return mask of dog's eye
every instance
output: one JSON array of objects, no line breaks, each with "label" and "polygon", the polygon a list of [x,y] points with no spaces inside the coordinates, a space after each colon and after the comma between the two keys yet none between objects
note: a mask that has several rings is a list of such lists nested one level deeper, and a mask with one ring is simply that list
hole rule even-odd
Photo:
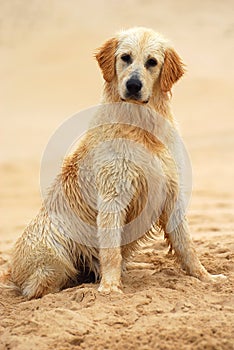
[{"label": "dog's eye", "polygon": [[146,65],[147,68],[151,67],[155,67],[157,64],[157,60],[155,58],[151,58],[147,60]]},{"label": "dog's eye", "polygon": [[124,61],[126,63],[131,63],[132,61],[132,59],[130,55],[128,54],[123,54],[121,57],[122,61]]}]

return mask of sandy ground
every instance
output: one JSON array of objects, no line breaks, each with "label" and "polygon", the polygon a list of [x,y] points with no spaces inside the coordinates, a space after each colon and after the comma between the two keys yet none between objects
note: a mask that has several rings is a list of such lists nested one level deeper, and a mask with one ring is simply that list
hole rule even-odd
[{"label": "sandy ground", "polygon": [[1,188],[0,266],[3,271],[9,261],[11,247],[26,225],[38,211],[41,202],[39,180],[40,160],[50,136],[63,120],[80,110],[98,103],[102,86],[101,76],[92,56],[93,50],[120,28],[136,25],[145,25],[161,32],[170,38],[188,66],[187,76],[174,88],[173,105],[193,166],[193,195],[188,213],[192,235],[202,262],[210,272],[227,274],[227,281],[213,285],[203,283],[184,274],[171,257],[167,256],[167,249],[161,236],[135,257],[136,261],[151,263],[151,268],[141,270],[134,268],[127,271],[123,279],[124,295],[102,296],[97,291],[97,285],[86,284],[37,300],[28,301],[8,291],[0,289],[0,349],[18,349],[171,349],[234,349],[233,324],[234,298],[233,294],[234,278],[233,260],[234,196],[234,126],[233,115],[234,43],[233,1],[151,1],[129,0],[125,2],[99,0],[82,2],[78,0],[34,1],[0,0],[0,46],[1,152],[0,156]]}]

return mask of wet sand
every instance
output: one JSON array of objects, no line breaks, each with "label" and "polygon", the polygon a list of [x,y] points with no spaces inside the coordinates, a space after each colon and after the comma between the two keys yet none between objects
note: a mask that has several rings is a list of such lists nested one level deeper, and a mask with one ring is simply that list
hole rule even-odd
[{"label": "wet sand", "polygon": [[123,279],[124,295],[103,296],[98,293],[96,284],[86,284],[35,300],[28,301],[6,290],[0,289],[0,349],[138,349],[233,349],[233,298],[234,275],[233,262],[234,196],[234,158],[233,85],[234,71],[233,54],[234,24],[232,15],[234,7],[233,1],[207,1],[203,3],[195,1],[165,1],[158,4],[152,1],[137,1],[129,0],[123,3],[116,1],[83,2],[73,0],[52,2],[32,1],[25,3],[15,1],[0,1],[0,18],[2,22],[0,37],[1,149],[0,160],[1,179],[0,196],[1,217],[0,238],[0,269],[4,270],[10,258],[10,250],[26,225],[39,210],[41,201],[39,180],[40,162],[45,147],[54,130],[67,118],[81,110],[99,103],[103,80],[93,57],[93,51],[117,30],[135,25],[143,25],[153,28],[169,37],[187,65],[188,74],[173,89],[173,108],[192,162],[193,174],[193,193],[188,213],[191,231],[200,258],[210,273],[224,273],[228,277],[227,281],[212,285],[201,282],[184,274],[168,253],[162,236],[135,257],[135,261],[151,262],[151,268],[143,270],[135,268],[128,270]]}]

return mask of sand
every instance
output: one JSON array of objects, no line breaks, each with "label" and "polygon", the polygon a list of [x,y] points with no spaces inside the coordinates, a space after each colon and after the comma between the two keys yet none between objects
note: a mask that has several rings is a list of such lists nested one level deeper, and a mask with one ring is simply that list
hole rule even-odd
[{"label": "sand", "polygon": [[85,284],[36,300],[29,301],[6,290],[0,289],[0,349],[46,349],[219,349],[234,349],[233,325],[234,285],[233,251],[234,207],[234,158],[233,85],[234,73],[233,48],[234,30],[233,15],[234,1],[173,1],[167,0],[162,2],[129,0],[125,2],[100,0],[84,2],[71,0],[19,2],[2,0],[0,4],[1,32],[0,37],[1,151],[0,157],[1,185],[0,269],[4,270],[9,262],[11,248],[27,224],[37,212],[41,204],[39,177],[41,156],[51,134],[68,117],[99,102],[102,85],[100,73],[92,56],[93,50],[117,30],[135,25],[145,25],[163,33],[170,38],[188,66],[188,73],[173,90],[173,108],[192,162],[193,174],[193,193],[188,212],[191,231],[201,261],[211,273],[223,273],[228,277],[227,281],[211,285],[185,275],[167,251],[163,238],[159,236],[151,246],[145,248],[135,257],[135,261],[151,263],[145,270],[133,267],[126,272],[123,278],[124,294],[105,296],[98,293],[96,284]]}]

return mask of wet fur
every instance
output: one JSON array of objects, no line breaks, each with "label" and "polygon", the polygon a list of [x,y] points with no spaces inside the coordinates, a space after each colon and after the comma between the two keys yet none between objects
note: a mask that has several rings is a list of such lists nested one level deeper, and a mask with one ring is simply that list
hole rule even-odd
[{"label": "wet fur", "polygon": [[[119,124],[115,127],[106,125],[103,129],[98,127],[89,130],[75,152],[65,160],[62,170],[55,181],[41,209],[36,217],[28,226],[15,245],[11,264],[10,279],[28,299],[40,297],[48,293],[56,292],[64,288],[86,280],[88,275],[93,280],[100,280],[99,290],[102,292],[121,291],[121,274],[123,262],[128,260],[135,251],[140,248],[140,243],[154,236],[154,230],[150,230],[143,236],[129,244],[103,248],[93,247],[75,242],[67,232],[78,227],[73,227],[75,215],[79,215],[84,221],[96,227],[97,235],[101,241],[102,230],[114,225],[118,226],[138,216],[144,206],[144,199],[147,193],[147,184],[136,165],[128,167],[129,175],[135,181],[133,199],[124,212],[117,217],[94,208],[83,201],[77,178],[80,164],[91,149],[101,142],[121,137],[127,139],[138,142],[148,149],[164,167],[167,180],[166,186],[167,198],[162,214],[157,222],[151,222],[156,228],[164,230],[165,237],[177,256],[187,273],[202,280],[213,280],[211,276],[200,263],[189,235],[186,219],[172,232],[167,232],[166,225],[176,199],[178,190],[177,174],[173,162],[168,154],[167,148],[156,138],[139,128],[131,126],[123,127]],[[172,86],[184,73],[184,65],[176,52],[162,36],[150,30],[142,28],[136,28],[120,33],[105,43],[96,53],[96,58],[103,74],[105,82],[102,103],[109,103],[119,102],[119,108],[128,109],[131,114],[138,102],[131,103],[121,102],[122,81],[130,74],[130,67],[122,72],[119,57],[124,46],[136,51],[136,56],[140,67],[141,57],[148,49],[148,42],[153,48],[155,43],[158,66],[155,71],[150,73],[142,68],[139,73],[145,87],[145,94],[150,96],[147,106],[141,108],[142,114],[138,118],[144,118],[144,113],[156,112],[165,118],[173,125],[174,121],[170,107],[170,93]],[[113,181],[113,173],[121,175],[121,170],[116,171],[115,164],[111,164],[109,169],[107,166],[97,180],[97,188],[103,196],[112,195],[115,191],[115,185]],[[163,135],[168,143],[173,143],[172,135]],[[84,181],[82,184],[88,193],[89,189]],[[137,181],[134,177],[134,171],[139,174]],[[161,180],[155,174],[157,182]],[[58,229],[57,225],[63,229]]]}]

